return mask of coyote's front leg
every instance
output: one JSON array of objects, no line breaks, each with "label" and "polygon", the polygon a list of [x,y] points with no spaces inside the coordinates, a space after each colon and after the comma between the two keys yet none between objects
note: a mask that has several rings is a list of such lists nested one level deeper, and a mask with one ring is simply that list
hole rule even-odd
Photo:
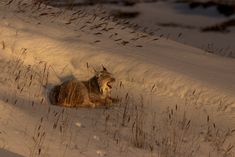
[{"label": "coyote's front leg", "polygon": [[82,105],[80,105],[84,107],[88,107],[95,108],[96,106],[96,104],[90,101],[84,101]]},{"label": "coyote's front leg", "polygon": [[111,101],[113,103],[118,103],[120,100],[118,98],[114,98],[109,96],[109,97],[106,98],[110,100],[108,101]]},{"label": "coyote's front leg", "polygon": [[111,104],[119,102],[119,99],[110,97],[109,95],[107,98],[103,99],[103,104],[106,106],[110,106]]}]

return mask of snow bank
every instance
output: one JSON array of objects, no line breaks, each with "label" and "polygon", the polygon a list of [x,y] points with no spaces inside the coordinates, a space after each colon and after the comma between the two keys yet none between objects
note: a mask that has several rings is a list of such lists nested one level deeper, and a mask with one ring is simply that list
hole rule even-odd
[{"label": "snow bank", "polygon": [[[199,104],[204,105],[211,105],[220,106],[221,111],[234,106],[235,82],[235,64],[232,59],[219,57],[208,54],[201,50],[184,45],[165,39],[160,39],[156,41],[149,37],[142,39],[136,43],[131,43],[125,46],[120,43],[108,40],[106,35],[116,32],[122,37],[127,40],[132,37],[128,29],[123,30],[117,27],[113,31],[98,37],[93,34],[100,30],[94,30],[90,31],[86,30],[81,32],[76,30],[83,25],[84,19],[73,25],[68,26],[64,24],[64,19],[59,18],[57,22],[52,23],[45,18],[40,18],[42,25],[38,25],[36,19],[35,21],[29,18],[19,17],[22,20],[16,19],[12,14],[11,19],[5,19],[1,21],[0,26],[2,31],[1,38],[5,41],[8,54],[12,51],[19,51],[23,48],[27,48],[28,56],[25,63],[29,64],[33,64],[36,58],[50,63],[58,73],[65,68],[67,71],[67,75],[71,74],[83,79],[89,75],[86,67],[87,63],[91,66],[96,67],[103,64],[114,73],[119,80],[126,84],[135,84],[140,91],[149,92],[154,85],[158,95],[174,96],[186,99],[193,97],[198,99]],[[140,42],[144,47],[136,47]],[[63,16],[68,17],[69,12]],[[110,23],[111,28],[115,23]],[[98,39],[99,43],[95,43]]]}]

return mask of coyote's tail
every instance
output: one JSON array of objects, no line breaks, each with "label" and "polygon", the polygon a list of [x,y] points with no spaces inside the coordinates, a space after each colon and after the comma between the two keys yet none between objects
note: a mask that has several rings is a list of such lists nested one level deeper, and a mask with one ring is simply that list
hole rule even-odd
[{"label": "coyote's tail", "polygon": [[51,104],[54,105],[58,105],[58,100],[60,89],[60,85],[56,85],[58,86],[55,86],[50,90],[48,94],[48,98]]}]

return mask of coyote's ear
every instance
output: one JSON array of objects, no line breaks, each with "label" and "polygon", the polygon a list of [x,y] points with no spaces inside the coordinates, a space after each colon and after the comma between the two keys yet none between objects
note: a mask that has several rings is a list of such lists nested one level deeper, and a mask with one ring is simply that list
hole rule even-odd
[{"label": "coyote's ear", "polygon": [[99,72],[93,67],[94,72],[95,74]]},{"label": "coyote's ear", "polygon": [[103,71],[107,71],[107,70],[102,64]]}]

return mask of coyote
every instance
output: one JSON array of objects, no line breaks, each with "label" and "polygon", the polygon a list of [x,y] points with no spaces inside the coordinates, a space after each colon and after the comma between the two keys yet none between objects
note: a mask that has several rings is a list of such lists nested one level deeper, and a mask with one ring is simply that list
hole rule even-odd
[{"label": "coyote", "polygon": [[93,108],[99,106],[110,104],[115,101],[117,101],[117,99],[113,98],[110,97],[110,94],[112,86],[111,85],[115,80],[111,73],[110,74],[104,66],[102,71],[96,72],[96,73],[93,77],[86,81],[80,81],[76,79],[69,80],[64,82],[60,85],[55,86],[49,93],[48,97],[51,104],[56,105],[67,107],[91,107]]}]

